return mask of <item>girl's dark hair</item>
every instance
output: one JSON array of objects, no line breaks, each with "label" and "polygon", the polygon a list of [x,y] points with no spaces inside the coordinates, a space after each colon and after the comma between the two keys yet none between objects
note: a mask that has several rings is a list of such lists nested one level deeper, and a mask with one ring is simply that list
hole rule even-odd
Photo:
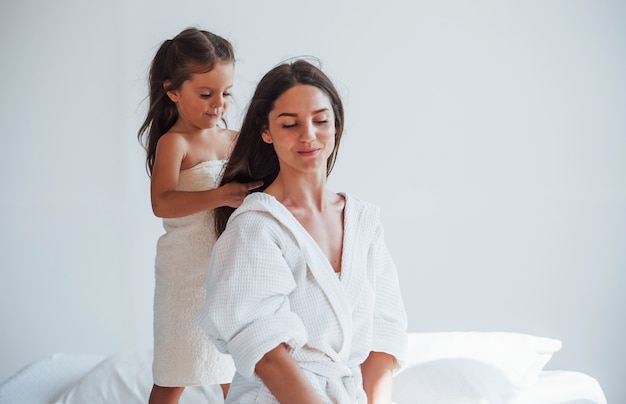
[{"label": "girl's dark hair", "polygon": [[[237,142],[227,164],[221,181],[222,185],[231,182],[239,182],[244,183],[258,181],[263,181],[264,185],[254,192],[262,191],[274,181],[279,171],[279,163],[273,145],[266,143],[262,140],[261,134],[269,125],[268,117],[274,106],[275,101],[284,93],[291,88],[299,84],[315,86],[326,94],[331,102],[335,118],[335,144],[334,149],[327,162],[327,176],[332,172],[344,127],[344,108],[340,97],[335,87],[331,81],[319,68],[304,60],[297,60],[290,63],[283,63],[273,68],[261,79],[249,104]],[[225,206],[215,209],[215,225],[217,236],[222,233],[234,208]]]},{"label": "girl's dark hair", "polygon": [[[185,81],[190,79],[192,74],[208,72],[212,70],[218,62],[234,63],[235,59],[233,47],[229,41],[213,33],[195,28],[187,28],[172,39],[163,42],[156,53],[151,65],[149,73],[149,106],[146,118],[138,132],[138,138],[146,151],[146,166],[149,176],[152,172],[158,140],[174,125],[178,118],[176,106],[167,95],[167,91],[178,90]],[[169,82],[168,88],[164,88],[164,82]]]}]

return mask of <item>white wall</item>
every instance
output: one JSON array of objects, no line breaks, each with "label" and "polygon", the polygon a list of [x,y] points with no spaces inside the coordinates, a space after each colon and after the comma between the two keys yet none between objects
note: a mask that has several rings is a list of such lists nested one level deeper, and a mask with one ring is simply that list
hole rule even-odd
[{"label": "white wall", "polygon": [[123,349],[152,345],[153,248],[161,231],[160,222],[151,215],[143,153],[135,138],[145,109],[147,67],[160,42],[192,24],[230,38],[238,54],[236,96],[239,101],[230,118],[235,129],[254,85],[264,72],[285,58],[315,54],[341,90],[347,107],[347,131],[331,185],[380,204],[390,247],[399,268],[412,331],[481,330],[519,331],[562,339],[564,348],[549,363],[548,368],[581,370],[597,377],[611,402],[626,401],[626,358],[621,345],[626,338],[625,293],[626,263],[626,7],[619,1],[488,2],[484,1],[343,2],[243,1],[109,1],[103,2],[27,0],[0,4],[0,37],[2,84],[0,95],[0,222],[1,282],[0,291],[0,380],[30,362],[57,352],[109,354]]}]

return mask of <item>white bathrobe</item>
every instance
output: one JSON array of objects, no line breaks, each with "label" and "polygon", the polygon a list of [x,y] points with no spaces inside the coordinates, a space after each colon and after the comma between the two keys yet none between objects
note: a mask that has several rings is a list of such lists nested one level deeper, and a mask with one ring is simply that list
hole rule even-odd
[{"label": "white bathrobe", "polygon": [[231,354],[237,369],[226,403],[279,403],[255,373],[255,365],[266,353],[282,343],[287,345],[292,356],[296,360],[319,395],[327,403],[367,403],[362,384],[360,366],[372,351],[385,352],[394,356],[400,364],[405,358],[407,321],[395,266],[384,243],[378,208],[346,194],[344,237],[341,276],[335,273],[330,263],[315,241],[288,210],[273,197],[264,193],[252,193],[232,215],[225,231],[215,244],[209,268],[206,302],[198,316],[198,322],[222,352]]}]

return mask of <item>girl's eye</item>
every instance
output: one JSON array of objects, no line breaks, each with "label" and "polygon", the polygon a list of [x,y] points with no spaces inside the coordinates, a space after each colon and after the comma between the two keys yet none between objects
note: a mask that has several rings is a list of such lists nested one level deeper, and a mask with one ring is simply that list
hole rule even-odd
[{"label": "girl's eye", "polygon": [[[204,99],[206,99],[212,97],[213,94],[208,93],[206,94],[200,94],[200,97]],[[225,93],[223,93],[223,97],[230,97],[233,95],[229,92]]]},{"label": "girl's eye", "polygon": [[315,122],[318,124],[327,124],[328,122],[328,120],[319,120]]},{"label": "girl's eye", "polygon": [[292,123],[294,124],[282,124],[282,128],[283,128],[287,129],[292,128],[296,126],[296,123]]}]

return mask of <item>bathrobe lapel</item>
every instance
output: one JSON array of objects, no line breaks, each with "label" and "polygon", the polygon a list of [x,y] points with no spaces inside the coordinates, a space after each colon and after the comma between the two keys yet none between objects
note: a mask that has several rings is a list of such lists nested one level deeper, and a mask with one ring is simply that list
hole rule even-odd
[{"label": "bathrobe lapel", "polygon": [[[341,349],[339,356],[350,355],[353,330],[351,309],[352,305],[342,284],[326,256],[317,243],[291,213],[272,196],[260,193],[249,195],[249,198],[256,197],[270,214],[283,224],[293,236],[306,260],[309,269],[325,295],[337,317],[344,336]],[[345,275],[350,276],[348,269],[351,265],[346,260],[349,256],[344,242],[342,261],[342,270],[346,271]],[[350,219],[349,210],[349,204],[346,200],[345,216],[344,223],[348,223]],[[344,240],[348,233],[344,230]]]}]

